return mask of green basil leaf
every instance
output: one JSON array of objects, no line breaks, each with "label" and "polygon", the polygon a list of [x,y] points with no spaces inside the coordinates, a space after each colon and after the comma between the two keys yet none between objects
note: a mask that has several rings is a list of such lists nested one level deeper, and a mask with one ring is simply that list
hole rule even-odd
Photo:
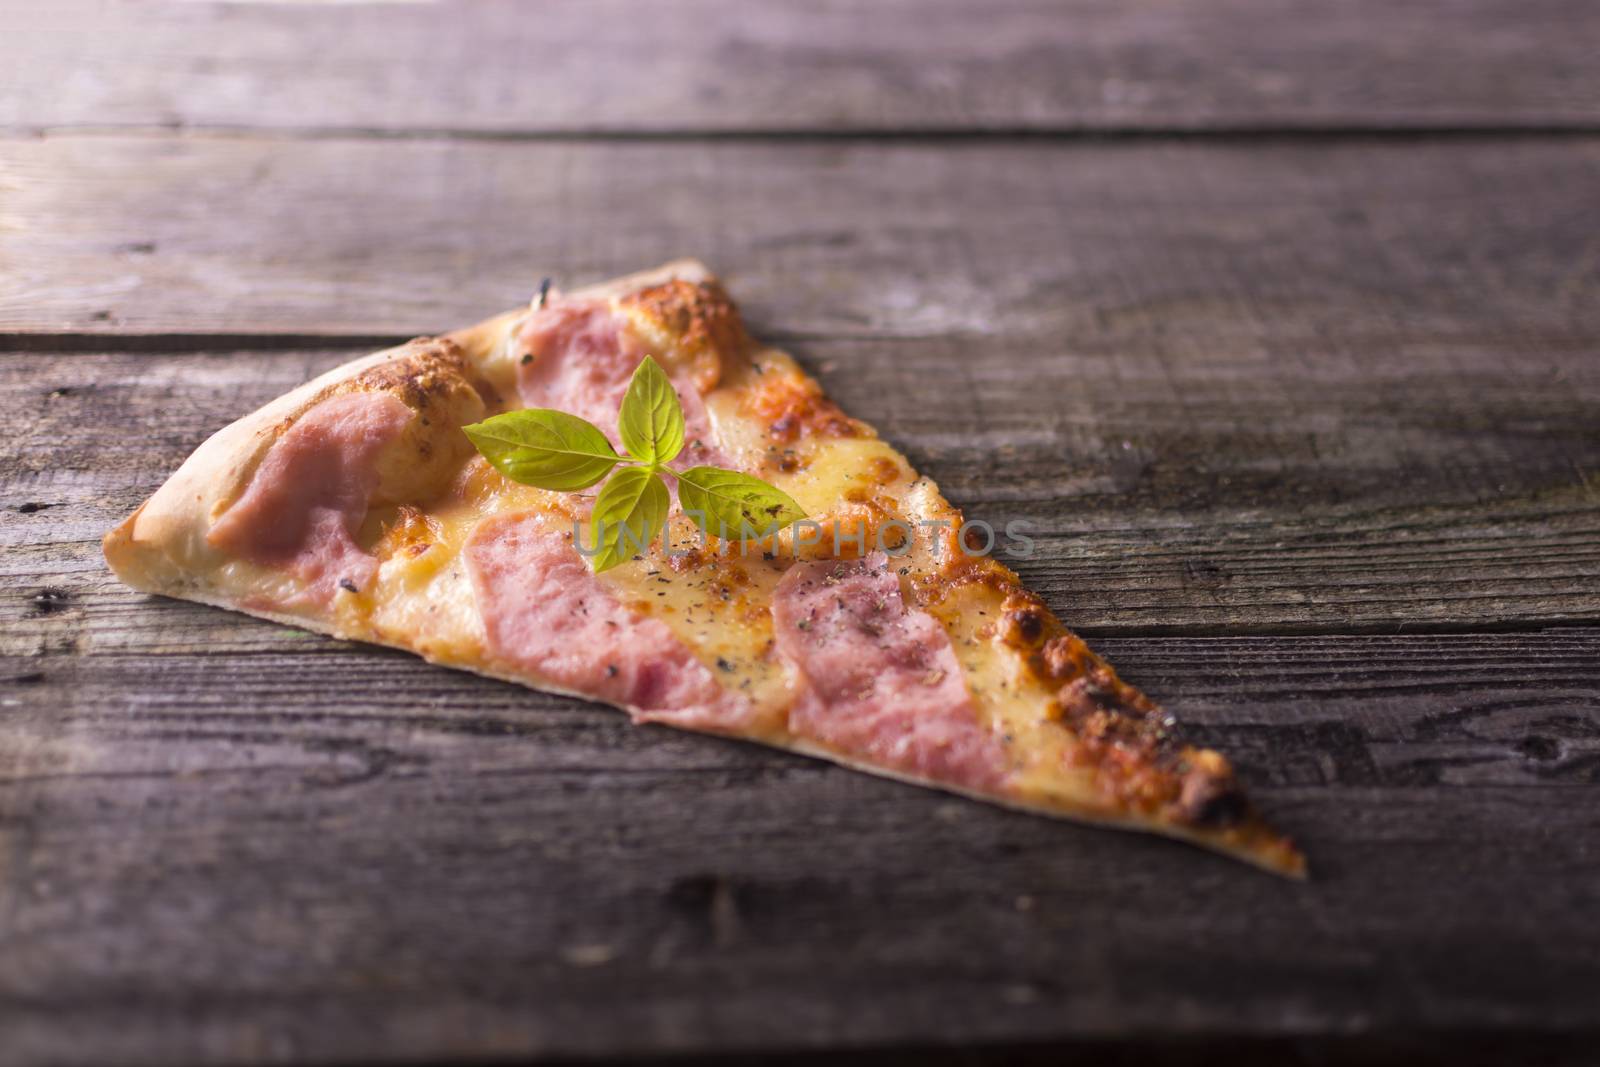
[{"label": "green basil leaf", "polygon": [[653,359],[647,355],[635,370],[620,408],[618,426],[623,445],[634,458],[644,463],[663,465],[676,457],[684,445],[685,425],[679,399],[667,375]]},{"label": "green basil leaf", "polygon": [[601,489],[591,518],[591,543],[601,546],[590,558],[592,570],[598,574],[628,560],[646,550],[664,525],[671,501],[666,485],[658,474],[648,468],[630,467],[621,470]]},{"label": "green basil leaf", "polygon": [[702,528],[727,540],[741,538],[748,531],[756,537],[770,532],[775,525],[778,530],[806,516],[795,501],[784,492],[759,479],[737,472],[702,465],[677,472],[679,503],[685,512],[700,512],[705,518]]},{"label": "green basil leaf", "polygon": [[602,480],[621,459],[600,430],[581,418],[556,410],[528,409],[508,412],[462,428],[477,449],[500,472],[515,482],[554,491],[572,491],[587,488]]}]

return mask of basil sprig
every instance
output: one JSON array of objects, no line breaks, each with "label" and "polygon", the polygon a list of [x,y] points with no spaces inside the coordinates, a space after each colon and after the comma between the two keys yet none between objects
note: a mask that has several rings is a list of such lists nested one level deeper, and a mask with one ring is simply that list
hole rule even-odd
[{"label": "basil sprig", "polygon": [[[590,560],[594,573],[604,572],[648,548],[663,528],[672,501],[661,473],[685,444],[685,425],[680,402],[665,372],[648,356],[636,368],[619,410],[618,429],[627,457],[619,456],[599,428],[576,416],[552,409],[517,409],[462,428],[490,464],[512,481],[554,491],[577,491],[597,485],[619,465],[623,467],[601,488],[591,518],[597,550]],[[753,476],[708,465],[670,472],[678,479],[679,502],[686,511],[698,514],[702,531],[715,532],[722,540],[771,534],[806,516],[802,508],[784,492]]]}]

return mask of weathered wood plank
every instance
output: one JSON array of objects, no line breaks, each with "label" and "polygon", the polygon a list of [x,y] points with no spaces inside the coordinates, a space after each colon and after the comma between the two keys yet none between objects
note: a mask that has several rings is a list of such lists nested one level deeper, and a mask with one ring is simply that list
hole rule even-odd
[{"label": "weathered wood plank", "polygon": [[18,128],[143,125],[402,131],[420,128],[471,132],[1053,130],[1595,125],[1600,122],[1600,76],[1594,65],[1595,12],[1582,0],[1437,0],[1401,5],[1375,0],[1325,5],[1256,0],[1039,3],[1032,0],[830,0],[799,5],[763,0],[730,8],[713,0],[640,4],[614,0],[558,0],[530,8],[514,2],[332,5],[192,3],[136,5],[57,0],[8,4],[6,62],[0,64],[0,124]]},{"label": "weathered wood plank", "polygon": [[[0,841],[4,847],[0,1010],[13,1063],[96,1058],[157,1062],[818,1048],[853,1043],[1412,1033],[1454,1028],[1547,1032],[1590,1028],[1600,966],[1594,790],[1600,758],[1600,630],[1523,635],[1105,640],[1104,650],[1238,760],[1261,801],[1310,848],[1316,879],[1295,886],[1170,843],[1076,828],[879,781],[778,752],[627,724],[616,713],[329,641],[314,652],[53,655],[7,660],[0,734]],[[152,603],[168,619],[192,607]]]},{"label": "weathered wood plank", "polygon": [[[1504,351],[1461,343],[1409,344],[1401,358],[1348,349],[1293,356],[1201,346],[1183,353],[1148,349],[1040,351],[993,338],[910,342],[802,341],[795,347],[844,406],[873,423],[970,513],[1002,530],[1014,520],[1029,523],[1036,551],[1011,563],[1070,622],[1088,633],[1329,631],[1552,624],[1600,620],[1600,348]],[[209,432],[351,355],[346,351],[10,354],[0,361],[0,399],[13,424],[0,446],[1,615],[18,647],[149,650],[210,644],[242,626],[216,615],[154,616],[106,574],[97,539],[164,479]],[[67,598],[72,609],[37,614],[32,600],[48,588]]]},{"label": "weathered wood plank", "polygon": [[467,143],[72,137],[0,141],[7,225],[0,231],[0,332],[411,334],[450,329],[528,299],[542,272],[582,282],[694,253],[724,273],[758,327],[781,334],[845,336],[1011,336],[1058,351],[1074,346],[1253,352],[1279,359],[1313,358],[1331,345],[1399,363],[1413,343],[1490,342],[1520,353],[1587,343],[1600,332],[1600,248],[1591,222],[1600,176],[1600,141],[1294,142],[1247,148],[1200,143],[1115,145],[788,143]]},{"label": "weathered wood plank", "polygon": [[[594,747],[585,765],[616,773],[786,767],[828,770],[768,749],[702,743],[670,731],[630,727],[623,716],[595,704],[521,689],[424,663],[402,653],[310,635],[248,618],[239,628],[248,639],[215,656],[209,643],[150,650],[106,642],[82,649],[0,647],[11,738],[29,736],[34,743],[13,747],[8,780],[137,774],[159,777],[170,760],[187,760],[183,737],[163,748],[169,730],[203,726],[259,738],[264,751],[304,747],[306,754],[263,764],[304,771],[301,762],[359,777],[383,771],[381,754],[360,747],[386,745],[426,752],[443,743],[481,745],[469,758],[473,774],[540,764],[562,746]],[[1130,680],[1163,697],[1201,741],[1233,752],[1254,786],[1267,789],[1522,786],[1600,784],[1600,627],[1513,634],[1353,635],[1274,637],[1105,637],[1098,644]],[[140,596],[140,608],[161,623],[181,628],[183,616],[224,619],[219,609]],[[98,733],[108,743],[75,760],[74,745]],[[479,742],[496,736],[512,739],[505,748]]]}]

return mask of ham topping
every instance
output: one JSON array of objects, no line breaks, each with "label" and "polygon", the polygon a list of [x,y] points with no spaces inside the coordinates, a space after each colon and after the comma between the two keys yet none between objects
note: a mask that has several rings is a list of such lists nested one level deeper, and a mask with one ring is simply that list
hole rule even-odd
[{"label": "ham topping", "polygon": [[[602,301],[554,300],[530,315],[519,336],[522,355],[517,373],[520,398],[527,407],[552,408],[579,416],[599,427],[620,450],[616,418],[633,372],[647,353],[625,328],[625,322]],[[680,468],[704,464],[730,466],[718,449],[701,394],[690,378],[663,365],[678,394],[685,420],[685,447],[671,465]]]},{"label": "ham topping", "polygon": [[640,615],[621,604],[603,587],[571,543],[571,527],[533,512],[489,517],[473,529],[463,552],[492,655],[562,689],[627,708],[636,721],[660,721],[700,730],[735,730],[753,715],[749,701],[720,685],[708,668],[659,620]]},{"label": "ham topping", "polygon": [[1007,772],[1005,753],[994,737],[981,726],[948,635],[933,616],[904,604],[899,581],[881,551],[856,561],[801,562],[790,569],[776,588],[773,611],[777,650],[795,669],[802,686],[789,717],[789,731],[842,753],[885,768],[957,786],[991,790],[1002,784]]},{"label": "ham topping", "polygon": [[398,438],[413,415],[411,409],[387,392],[350,392],[324,400],[306,412],[270,447],[241,496],[213,523],[206,540],[218,549],[263,565],[285,569],[306,584],[305,598],[326,605],[340,588],[364,592],[379,570],[377,561],[354,541],[379,480],[377,461],[383,449]]}]

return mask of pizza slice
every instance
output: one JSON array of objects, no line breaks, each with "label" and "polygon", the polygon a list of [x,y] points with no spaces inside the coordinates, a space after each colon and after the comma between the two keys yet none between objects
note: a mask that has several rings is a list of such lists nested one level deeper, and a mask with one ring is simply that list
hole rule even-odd
[{"label": "pizza slice", "polygon": [[[875,773],[1050,815],[1180,837],[1283,874],[1303,875],[1303,856],[1251,807],[1224,756],[1186,743],[1173,719],[1120,679],[1002,565],[936,487],[866,425],[844,414],[786,354],[752,341],[719,283],[700,264],[686,261],[565,295],[543,290],[531,305],[448,336],[421,339],[338,367],[219,431],[104,542],[109,565],[133,588],[215,605],[338,636],[407,649],[437,663],[620,707],[639,720],[763,742]],[[752,484],[770,487],[785,523],[733,536],[683,504],[738,496]],[[645,516],[643,543],[606,542],[602,515]],[[516,423],[541,439],[543,452],[500,441],[483,428]],[[619,425],[619,415],[648,367],[658,391]]]}]

